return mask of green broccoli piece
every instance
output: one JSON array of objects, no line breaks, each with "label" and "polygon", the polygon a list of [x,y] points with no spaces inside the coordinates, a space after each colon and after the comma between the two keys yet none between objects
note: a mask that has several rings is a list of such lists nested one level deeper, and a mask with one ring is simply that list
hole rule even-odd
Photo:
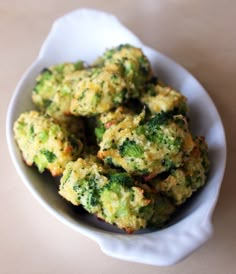
[{"label": "green broccoli piece", "polygon": [[148,120],[147,121],[144,125],[140,125],[140,127],[143,127],[143,131],[147,138],[153,139],[153,138],[156,134],[158,130],[159,128],[160,130],[160,126],[168,124],[173,118],[173,116],[172,112],[167,112],[161,111],[161,112],[156,114]]},{"label": "green broccoli piece", "polygon": [[33,92],[37,93],[38,94],[41,90],[47,81],[49,81],[52,77],[52,72],[48,69],[44,69],[41,73],[37,80],[36,84],[33,90]]},{"label": "green broccoli piece", "polygon": [[120,185],[124,187],[131,187],[133,186],[133,182],[132,178],[129,174],[124,172],[119,172],[121,173],[112,173],[109,175],[108,176],[109,180],[109,184],[108,184],[105,186],[108,190],[110,187],[110,186],[114,184],[119,186]]},{"label": "green broccoli piece", "polygon": [[173,114],[172,112],[168,112],[160,111],[162,112],[158,113],[151,117],[146,117],[146,119],[136,128],[136,132],[139,134],[141,134],[145,135],[147,139],[151,141],[155,141],[157,137],[158,132],[159,134],[158,130],[160,130],[161,126],[165,126],[166,125],[172,120],[173,120]]},{"label": "green broccoli piece", "polygon": [[105,128],[104,124],[100,121],[98,121],[98,124],[96,128],[95,129],[95,136],[96,136],[98,141],[101,141],[104,133],[106,129]]},{"label": "green broccoli piece", "polygon": [[143,148],[139,145],[133,140],[126,139],[119,147],[119,152],[122,157],[142,157],[144,152]]},{"label": "green broccoli piece", "polygon": [[162,146],[162,147],[166,147],[171,150],[175,150],[178,151],[181,149],[184,139],[179,136],[173,138],[173,136],[166,134],[165,129],[165,127],[174,122],[179,128],[183,128],[184,130],[185,122],[183,116],[173,116],[173,112],[165,112],[161,111],[161,112],[156,114],[147,121],[144,125],[140,125],[135,131],[139,134],[144,134],[147,139],[148,140]]},{"label": "green broccoli piece", "polygon": [[39,152],[43,155],[44,155],[49,163],[53,163],[56,159],[57,158],[55,154],[52,152],[48,150],[44,149],[43,149]]},{"label": "green broccoli piece", "polygon": [[52,152],[46,149],[41,149],[38,154],[34,157],[34,161],[35,163],[38,168],[39,172],[43,172],[47,167],[49,163],[54,163],[57,158],[57,156]]}]

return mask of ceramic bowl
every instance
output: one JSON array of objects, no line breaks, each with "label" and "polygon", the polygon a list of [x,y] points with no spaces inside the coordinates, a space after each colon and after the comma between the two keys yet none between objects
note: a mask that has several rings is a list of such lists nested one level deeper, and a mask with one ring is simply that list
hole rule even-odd
[{"label": "ceramic bowl", "polygon": [[[226,159],[226,147],[224,131],[220,117],[214,104],[205,90],[189,72],[169,58],[145,45],[112,15],[100,11],[83,9],[74,11],[56,20],[35,61],[29,68],[20,80],[12,97],[7,114],[7,141],[12,160],[21,178],[34,197],[53,215],[67,225],[79,232],[95,240],[106,254],[121,259],[154,265],[171,265],[181,260],[191,253],[208,240],[212,233],[211,216],[217,200],[224,172]],[[35,79],[42,69],[51,65],[61,63],[66,61],[73,62],[81,59],[91,63],[108,48],[121,44],[122,43],[129,43],[142,49],[150,61],[154,71],[162,80],[180,91],[187,97],[190,110],[191,127],[194,134],[205,136],[209,147],[211,167],[206,186],[189,200],[185,206],[168,227],[156,231],[146,230],[132,235],[128,235],[111,226],[99,221],[94,217],[70,206],[58,194],[58,186],[51,177],[45,174],[40,174],[33,168],[27,167],[23,162],[19,151],[14,140],[12,129],[14,122],[21,113],[34,108],[31,99],[31,91],[35,83]]]}]

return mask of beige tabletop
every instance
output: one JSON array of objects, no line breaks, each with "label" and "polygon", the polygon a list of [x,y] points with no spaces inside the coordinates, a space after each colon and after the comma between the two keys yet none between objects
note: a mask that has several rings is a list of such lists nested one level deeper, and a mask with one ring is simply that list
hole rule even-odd
[{"label": "beige tabletop", "polygon": [[[1,69],[0,78],[0,174],[1,178],[0,205],[0,273],[23,274],[72,273],[118,273],[152,273],[231,274],[236,273],[236,185],[233,167],[235,163],[236,143],[236,109],[235,105],[236,99],[236,0],[152,0],[112,1],[42,0],[38,1],[30,0],[0,0],[0,65]],[[31,195],[21,181],[14,168],[8,153],[5,136],[5,121],[7,108],[14,89],[21,75],[37,56],[41,44],[45,38],[54,20],[65,13],[81,7],[87,7],[99,9],[115,14],[120,20],[147,44],[174,59],[195,75],[207,90],[214,101],[222,117],[226,132],[228,145],[228,155],[226,172],[217,206],[213,218],[213,222],[215,230],[214,235],[207,243],[184,261],[174,266],[163,268],[121,261],[104,255],[96,243],[67,227],[51,216]]]}]

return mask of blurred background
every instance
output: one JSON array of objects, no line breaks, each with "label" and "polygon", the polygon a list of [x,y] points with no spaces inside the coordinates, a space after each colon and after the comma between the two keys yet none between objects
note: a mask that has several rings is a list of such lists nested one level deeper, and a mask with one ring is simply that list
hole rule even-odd
[{"label": "blurred background", "polygon": [[[236,119],[236,110],[235,106],[236,98],[235,86],[236,68],[236,41],[235,28],[236,0],[198,0],[150,0],[110,1],[42,0],[38,1],[28,0],[7,0],[0,3],[0,60],[1,64],[0,83],[0,174],[1,178],[0,203],[0,273],[46,273],[119,273],[123,272],[130,273],[202,273],[231,274],[235,273],[236,235],[235,194],[236,188],[234,170],[236,147],[235,143],[236,135],[235,125]],[[37,56],[41,45],[48,33],[54,20],[66,13],[79,8],[93,8],[112,13],[116,16],[147,45],[169,56],[187,69],[202,83],[215,103],[220,113],[225,127],[228,146],[228,158],[226,171],[218,203],[213,216],[213,221],[215,232],[211,240],[184,261],[174,266],[163,268],[122,261],[104,255],[97,244],[60,223],[56,220],[37,203],[27,190],[16,173],[9,156],[5,138],[5,121],[7,108],[14,89],[22,74]]]}]

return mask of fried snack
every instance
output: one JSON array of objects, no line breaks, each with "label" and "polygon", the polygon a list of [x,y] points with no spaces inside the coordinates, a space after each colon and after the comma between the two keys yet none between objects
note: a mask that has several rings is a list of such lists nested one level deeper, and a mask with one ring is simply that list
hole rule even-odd
[{"label": "fried snack", "polygon": [[27,165],[31,166],[35,163],[40,173],[47,169],[50,171],[53,176],[57,176],[61,175],[66,165],[69,161],[77,159],[82,149],[82,145],[81,141],[71,134],[62,126],[57,123],[51,118],[48,116],[35,111],[32,111],[21,114],[14,124],[14,135],[17,143],[22,153],[23,158]]},{"label": "fried snack", "polygon": [[163,112],[157,114],[146,121],[145,118],[145,112],[143,112],[139,115],[127,114],[122,121],[110,125],[110,126],[103,134],[102,139],[99,145],[98,157],[106,162],[109,162],[118,167],[122,167],[127,172],[133,175],[143,175],[148,180],[160,173],[168,170],[172,167],[177,167],[181,166],[185,155],[189,153],[193,148],[193,142],[192,137],[189,131],[187,122],[184,116],[180,115],[173,115]]},{"label": "fried snack", "polygon": [[81,119],[71,116],[70,111],[70,105],[73,91],[72,86],[72,81],[67,80],[67,76],[84,68],[84,63],[80,61],[76,63],[65,63],[58,65],[53,66],[43,70],[36,80],[36,84],[32,92],[32,98],[33,102],[38,108],[38,109],[52,117],[60,123],[64,125],[67,129],[73,133],[81,132]]},{"label": "fried snack", "polygon": [[[166,198],[162,198],[158,196],[154,196],[152,193],[147,191],[128,174],[108,167],[103,164],[93,156],[89,156],[84,159],[80,158],[75,162],[68,163],[62,177],[59,192],[65,199],[76,205],[81,205],[89,212],[94,214],[99,218],[122,229],[130,233],[145,227],[149,224],[163,225],[174,211],[174,207]],[[163,208],[162,204],[168,204],[167,211]]]},{"label": "fried snack", "polygon": [[165,179],[163,180],[157,177],[149,182],[155,188],[156,192],[159,192],[168,197],[175,203],[173,204],[179,205],[185,202],[187,198],[191,197],[194,191],[196,191],[206,183],[206,175],[209,169],[209,161],[207,153],[208,150],[207,145],[203,137],[196,137],[194,140],[194,147],[190,154],[185,157],[183,165],[181,168],[174,169],[170,171],[170,175]]},{"label": "fried snack", "polygon": [[145,104],[153,114],[161,112],[161,111],[168,112],[172,111],[176,114],[181,114],[185,115],[187,111],[187,98],[179,92],[168,86],[159,83],[156,85],[152,85],[154,84],[149,85],[146,92],[142,94],[142,97],[140,98],[141,102]]},{"label": "fried snack", "polygon": [[91,116],[95,115],[100,114],[120,105],[126,100],[127,90],[126,83],[119,73],[105,68],[93,68],[83,77],[78,79],[74,78],[73,87],[73,95],[71,100],[70,109],[70,114],[77,116]]},{"label": "fried snack", "polygon": [[128,97],[134,98],[138,98],[143,90],[143,87],[146,82],[151,79],[152,75],[152,71],[151,66],[147,58],[144,54],[141,49],[132,46],[128,44],[124,44],[114,48],[110,49],[105,52],[102,57],[95,61],[94,65],[101,67],[105,66],[114,71],[118,71],[125,80],[126,81],[129,95]]}]

